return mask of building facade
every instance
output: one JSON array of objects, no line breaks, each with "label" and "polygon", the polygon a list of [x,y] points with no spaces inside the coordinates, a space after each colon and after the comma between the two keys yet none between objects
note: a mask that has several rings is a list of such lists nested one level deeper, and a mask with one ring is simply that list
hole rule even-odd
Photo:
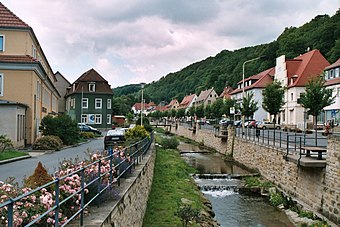
[{"label": "building facade", "polygon": [[85,123],[93,126],[97,128],[111,128],[112,122],[112,103],[113,93],[110,86],[106,80],[93,69],[90,69],[81,76],[68,88],[65,96],[66,104],[66,113],[73,119],[77,122]]},{"label": "building facade", "polygon": [[1,3],[0,4],[0,100],[4,103],[17,103],[19,107],[25,106],[26,110],[22,112],[22,109],[18,112],[7,105],[0,105],[0,112],[5,113],[12,109],[11,122],[16,121],[18,126],[24,122],[24,129],[19,126],[17,130],[23,130],[24,132],[23,136],[16,137],[11,135],[21,134],[21,131],[14,132],[6,130],[3,124],[6,124],[2,117],[0,129],[0,134],[5,134],[10,135],[15,147],[19,147],[34,143],[35,139],[40,136],[39,128],[42,118],[50,114],[58,114],[58,100],[60,96],[55,86],[56,79],[44,53],[32,28],[24,22]]}]

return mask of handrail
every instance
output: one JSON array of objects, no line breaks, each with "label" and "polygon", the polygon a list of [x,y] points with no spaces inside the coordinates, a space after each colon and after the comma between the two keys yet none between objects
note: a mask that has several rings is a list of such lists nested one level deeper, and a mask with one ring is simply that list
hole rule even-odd
[{"label": "handrail", "polygon": [[[115,182],[118,182],[118,186],[120,186],[120,178],[125,176],[128,170],[131,170],[136,164],[136,162],[141,161],[148,150],[153,140],[153,133],[151,133],[150,138],[147,137],[123,149],[124,154],[129,154],[131,159],[129,165],[123,166],[127,159],[122,159],[118,164],[114,165],[113,161],[117,156],[118,151],[93,162],[85,166],[81,166],[75,171],[59,177],[48,183],[14,198],[10,198],[1,204],[0,205],[0,214],[3,212],[7,213],[7,226],[10,227],[14,226],[15,219],[13,215],[16,209],[16,203],[30,196],[41,193],[48,192],[54,199],[54,204],[49,207],[46,211],[41,214],[35,214],[39,215],[24,226],[31,226],[35,225],[44,218],[51,218],[51,213],[54,214],[54,226],[65,226],[79,216],[80,226],[83,226],[84,212],[91,203],[96,200],[98,207],[99,203],[99,197],[103,192],[112,187]],[[80,187],[64,198],[60,197],[60,192],[61,182],[64,182],[71,177],[76,176],[80,178]],[[80,204],[74,204],[77,208],[71,216],[64,220],[60,220],[61,208],[68,202],[73,200]],[[98,171],[97,175],[93,179],[86,182],[85,172],[94,166],[97,167]],[[89,198],[90,199],[85,203],[85,191],[89,189],[92,186],[97,186],[96,194]],[[109,160],[109,170],[102,172],[102,164],[108,162]],[[101,183],[106,181],[107,180],[106,185],[102,188]],[[53,189],[53,193],[48,191],[47,189]],[[131,154],[132,147],[136,150]],[[104,177],[108,176],[108,180]]]}]

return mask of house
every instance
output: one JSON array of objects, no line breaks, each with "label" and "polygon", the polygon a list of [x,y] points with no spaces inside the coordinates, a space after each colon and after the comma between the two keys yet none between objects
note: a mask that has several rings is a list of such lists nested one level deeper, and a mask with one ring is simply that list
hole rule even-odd
[{"label": "house", "polygon": [[253,95],[253,100],[258,103],[258,109],[254,114],[252,118],[258,120],[258,121],[262,121],[269,118],[268,113],[263,109],[262,104],[263,97],[262,94],[263,89],[269,84],[273,82],[273,78],[275,73],[275,67],[268,69],[250,77],[244,79],[244,90],[243,87],[243,80],[239,81],[237,89],[233,90],[230,94],[234,100],[238,103],[242,103],[242,99],[243,89],[245,94],[249,93],[247,92],[252,92],[254,96]]},{"label": "house", "polygon": [[180,109],[184,108],[185,109],[185,113],[187,113],[189,110],[194,104],[196,102],[197,96],[196,94],[191,94],[193,95],[189,95],[185,96],[179,105],[178,109],[179,108]]},{"label": "house", "polygon": [[177,99],[172,99],[174,100],[170,100],[172,101],[167,105],[169,110],[174,110],[172,109],[177,110],[179,106],[179,101],[178,103]]},{"label": "house", "polygon": [[329,89],[332,89],[332,96],[335,97],[334,103],[324,108],[325,112],[325,122],[330,121],[338,125],[340,122],[340,57],[336,62],[329,66],[325,68],[325,87]]},{"label": "house", "polygon": [[55,85],[58,91],[61,96],[61,97],[58,101],[58,112],[59,114],[63,114],[66,110],[66,105],[65,97],[67,90],[68,86],[69,88],[71,84],[58,70],[55,74],[56,80]]},{"label": "house", "polygon": [[232,98],[231,91],[232,93],[234,89],[232,87],[226,86],[228,87],[225,87],[221,94],[220,94],[218,98],[226,99],[230,99]]},{"label": "house", "polygon": [[121,115],[116,115],[112,116],[112,123],[114,123],[114,122],[118,125],[124,125],[125,121],[125,116]]},{"label": "house", "polygon": [[[61,97],[55,86],[56,78],[45,55],[41,46],[32,28],[18,17],[0,2],[0,99],[1,103],[0,108],[1,115],[0,122],[0,134],[6,134],[13,142],[15,147],[22,147],[34,143],[35,139],[41,135],[39,128],[42,118],[50,114],[54,115],[58,113],[58,99]],[[11,123],[11,128],[7,125]]]},{"label": "house", "polygon": [[212,89],[205,90],[200,92],[200,94],[197,98],[195,104],[195,106],[198,106],[203,104],[204,106],[209,105],[210,105],[214,102],[215,102],[218,96],[214,89],[215,88],[210,88]]},{"label": "house", "polygon": [[142,108],[142,103],[136,103],[132,106],[131,110],[135,115],[140,114],[141,114],[142,110],[143,112],[144,116],[145,115],[147,111],[147,104],[145,103],[143,103],[143,107]]},{"label": "house", "polygon": [[[308,81],[320,75],[326,67],[330,65],[328,61],[322,55],[319,50],[312,50],[293,59],[286,59],[284,55],[281,56],[276,59],[276,63],[274,79],[281,82],[282,86],[286,87],[284,96],[285,102],[279,117],[281,122],[280,123],[289,127],[296,127],[302,129],[308,124],[306,123],[312,122],[312,117],[307,116],[307,119],[304,119],[304,112],[306,111],[298,102],[301,93],[305,92],[305,86],[307,85]],[[318,121],[323,121],[323,119],[318,119]]]},{"label": "house", "polygon": [[68,88],[65,96],[66,102],[66,113],[73,119],[79,122],[88,124],[93,125],[98,128],[111,128],[112,112],[112,103],[113,93],[110,86],[106,80],[97,72],[93,68],[84,73]]}]

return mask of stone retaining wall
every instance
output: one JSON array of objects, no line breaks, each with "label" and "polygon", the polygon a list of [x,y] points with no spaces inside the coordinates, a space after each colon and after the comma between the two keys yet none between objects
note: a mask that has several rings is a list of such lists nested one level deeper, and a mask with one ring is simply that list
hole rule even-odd
[{"label": "stone retaining wall", "polygon": [[227,143],[214,136],[213,132],[205,130],[198,130],[195,134],[186,128],[179,126],[177,130],[173,129],[172,132],[200,142],[204,139],[204,144],[215,149],[222,154],[232,154],[235,160],[250,168],[258,170],[261,175],[274,183],[286,193],[298,201],[303,205],[308,206],[316,212],[320,213],[340,226],[340,136],[330,136],[328,140],[327,163],[326,168],[307,168],[299,166],[295,163],[286,160],[284,156],[285,150],[270,146],[261,145],[241,138],[235,137],[233,142],[234,129],[229,129],[228,135],[229,135]]},{"label": "stone retaining wall", "polygon": [[154,145],[152,145],[149,150],[147,156],[145,156],[143,162],[138,165],[142,166],[140,170],[134,170],[138,172],[136,177],[131,177],[127,178],[125,183],[129,184],[127,188],[124,192],[120,193],[122,196],[115,206],[112,209],[110,213],[105,220],[101,226],[114,227],[121,227],[132,226],[137,227],[142,226],[143,220],[147,205],[147,202],[151,188],[152,184],[153,174],[156,154]]}]

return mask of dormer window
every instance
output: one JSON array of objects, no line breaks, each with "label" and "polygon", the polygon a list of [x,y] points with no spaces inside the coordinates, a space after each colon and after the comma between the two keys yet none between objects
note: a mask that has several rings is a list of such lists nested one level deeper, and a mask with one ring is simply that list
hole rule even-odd
[{"label": "dormer window", "polygon": [[4,52],[5,50],[5,36],[4,35],[0,35],[0,52]]},{"label": "dormer window", "polygon": [[335,71],[335,78],[338,78],[340,75],[339,74],[340,68],[336,68]]},{"label": "dormer window", "polygon": [[89,86],[89,92],[95,92],[95,83],[90,83]]},{"label": "dormer window", "polygon": [[326,80],[330,79],[328,77],[328,71],[325,71],[325,80]]}]

